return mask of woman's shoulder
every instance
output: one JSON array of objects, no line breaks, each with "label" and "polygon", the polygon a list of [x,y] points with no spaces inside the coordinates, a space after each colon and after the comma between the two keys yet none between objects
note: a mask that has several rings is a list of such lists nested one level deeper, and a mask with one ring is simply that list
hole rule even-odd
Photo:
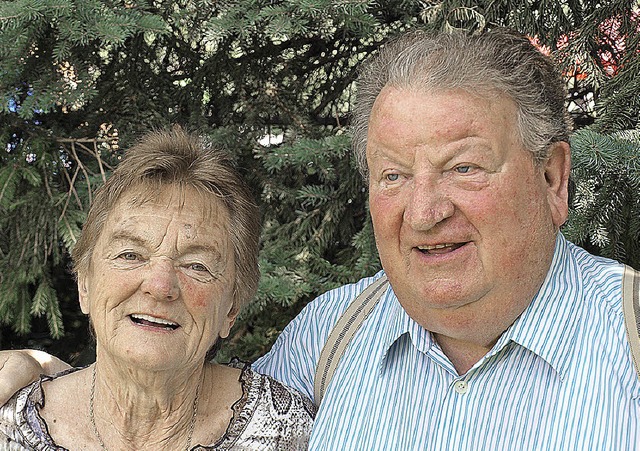
[{"label": "woman's shoulder", "polygon": [[17,450],[28,449],[28,444],[27,437],[31,431],[29,427],[25,428],[24,424],[27,419],[27,413],[30,407],[43,402],[41,386],[41,381],[39,380],[17,391],[4,405],[0,407],[0,449]]},{"label": "woman's shoulder", "polygon": [[310,399],[298,391],[284,385],[271,377],[253,371],[249,364],[235,359],[230,362],[229,366],[240,370],[239,380],[242,387],[242,396],[233,406],[233,417],[225,435],[211,449],[225,450],[230,449],[249,449],[258,444],[270,444],[270,447],[260,449],[287,450],[306,450],[316,410]]},{"label": "woman's shoulder", "polygon": [[266,406],[273,410],[275,414],[280,416],[293,415],[297,415],[296,411],[300,410],[305,416],[309,416],[311,419],[315,418],[316,409],[311,400],[305,395],[296,389],[285,385],[270,376],[255,372],[248,363],[243,369],[243,376],[244,381],[243,386],[248,384],[250,396],[252,394]]},{"label": "woman's shoulder", "polygon": [[7,403],[0,408],[0,450],[28,450],[37,449],[45,451],[58,451],[63,449],[55,445],[48,433],[46,424],[40,415],[39,410],[45,402],[43,383],[55,380],[60,377],[78,370],[74,368],[52,376],[41,375],[40,379],[17,391]]}]

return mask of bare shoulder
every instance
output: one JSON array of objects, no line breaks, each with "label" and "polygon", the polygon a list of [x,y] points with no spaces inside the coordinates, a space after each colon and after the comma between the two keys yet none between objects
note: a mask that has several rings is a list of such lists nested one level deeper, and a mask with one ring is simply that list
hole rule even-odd
[{"label": "bare shoulder", "polygon": [[55,376],[50,380],[45,380],[42,384],[45,400],[47,401],[45,407],[42,412],[50,412],[54,407],[63,411],[67,411],[76,406],[89,398],[90,382],[90,371],[86,369],[77,370],[69,372],[65,371]]},{"label": "bare shoulder", "polygon": [[211,373],[214,379],[230,381],[234,381],[239,384],[239,379],[243,369],[236,366],[233,366],[215,363],[207,364],[207,371]]},{"label": "bare shoulder", "polygon": [[90,372],[86,369],[82,369],[57,377],[42,384],[45,403],[39,413],[47,425],[51,436],[54,440],[62,438],[71,438],[76,436],[78,432],[85,429],[80,427],[79,423],[87,417],[90,386]]},{"label": "bare shoulder", "polygon": [[194,433],[194,441],[207,444],[215,443],[224,435],[233,417],[233,405],[241,398],[243,393],[240,381],[241,370],[223,365],[217,364],[206,364],[205,373],[199,397],[198,417]]}]

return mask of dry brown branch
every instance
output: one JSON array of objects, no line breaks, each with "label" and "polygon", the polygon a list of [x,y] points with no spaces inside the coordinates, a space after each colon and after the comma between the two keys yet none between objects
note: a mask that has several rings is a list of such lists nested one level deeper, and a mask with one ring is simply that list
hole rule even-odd
[{"label": "dry brown branch", "polygon": [[96,159],[97,159],[101,174],[103,182],[104,183],[106,183],[106,176],[103,165],[103,162],[96,142],[94,142],[94,150]]},{"label": "dry brown branch", "polygon": [[79,197],[74,187],[76,177],[79,171],[79,168],[76,168],[73,178],[70,178],[65,166],[62,164],[63,172],[69,184],[69,191],[61,214],[58,220],[59,221],[64,217],[71,197],[73,194],[78,204],[80,209],[83,209],[83,207]]},{"label": "dry brown branch", "polygon": [[109,143],[114,141],[114,139],[112,138],[99,139],[95,138],[56,138],[56,142],[65,143],[94,143],[92,142],[99,143]]},{"label": "dry brown branch", "polygon": [[76,143],[80,148],[80,149],[84,151],[89,155],[96,159],[98,163],[100,169],[100,173],[103,180],[103,183],[106,182],[106,174],[103,166],[107,166],[109,170],[113,169],[105,162],[101,159],[100,153],[98,149],[97,142],[94,142],[93,150],[81,143]]},{"label": "dry brown branch", "polygon": [[73,240],[74,244],[77,242],[77,238],[73,232],[73,231],[70,225],[65,215],[64,217],[60,218],[64,220],[64,224],[65,224]]},{"label": "dry brown branch", "polygon": [[39,234],[39,230],[36,230],[33,242],[33,253],[34,257],[37,257],[38,249]]},{"label": "dry brown branch", "polygon": [[48,180],[47,174],[46,174],[43,169],[43,178],[46,190],[49,197],[53,202],[53,194],[50,187]]},{"label": "dry brown branch", "polygon": [[[106,181],[106,174],[103,167],[105,167],[109,170],[113,170],[113,167],[106,162],[101,158],[99,149],[98,148],[98,144],[106,143],[111,145],[118,140],[115,138],[80,138],[76,139],[68,138],[57,138],[56,141],[63,144],[66,148],[67,143],[77,144],[82,151],[96,159],[100,167],[102,178],[103,176],[103,181]],[[92,148],[90,148],[89,144],[93,144]]]},{"label": "dry brown branch", "polygon": [[85,167],[82,163],[80,159],[77,154],[75,146],[76,143],[72,142],[71,144],[71,148],[73,156],[78,166],[82,171],[84,175],[87,184],[89,200],[90,206],[92,202],[92,189],[89,175]]},{"label": "dry brown branch", "polygon": [[21,253],[16,264],[16,266],[20,266],[22,263],[22,261],[26,252],[26,250],[28,246],[29,236],[26,236],[22,244],[22,248]]},{"label": "dry brown branch", "polygon": [[11,179],[15,173],[16,169],[16,167],[14,166],[11,173],[7,179],[4,186],[3,186],[1,191],[0,192],[0,199],[1,201],[3,197],[6,189],[9,184]]}]

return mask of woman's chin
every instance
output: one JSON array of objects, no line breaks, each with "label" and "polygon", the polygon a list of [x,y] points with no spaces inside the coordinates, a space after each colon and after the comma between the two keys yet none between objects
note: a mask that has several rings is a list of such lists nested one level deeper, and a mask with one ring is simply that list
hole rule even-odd
[{"label": "woman's chin", "polygon": [[134,347],[130,346],[122,348],[117,348],[105,349],[101,356],[106,358],[117,365],[123,365],[129,371],[135,371],[135,370],[156,372],[163,371],[172,371],[181,370],[194,364],[194,354],[187,354],[185,346],[173,346],[169,347],[152,344],[145,345],[142,341]]}]

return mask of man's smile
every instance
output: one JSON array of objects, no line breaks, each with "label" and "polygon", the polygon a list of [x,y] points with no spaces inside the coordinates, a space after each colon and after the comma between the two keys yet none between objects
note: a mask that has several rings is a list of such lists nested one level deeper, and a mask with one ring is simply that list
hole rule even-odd
[{"label": "man's smile", "polygon": [[416,247],[421,253],[429,255],[437,255],[446,254],[456,250],[468,243],[464,242],[460,243],[446,243],[431,245],[420,245]]}]

